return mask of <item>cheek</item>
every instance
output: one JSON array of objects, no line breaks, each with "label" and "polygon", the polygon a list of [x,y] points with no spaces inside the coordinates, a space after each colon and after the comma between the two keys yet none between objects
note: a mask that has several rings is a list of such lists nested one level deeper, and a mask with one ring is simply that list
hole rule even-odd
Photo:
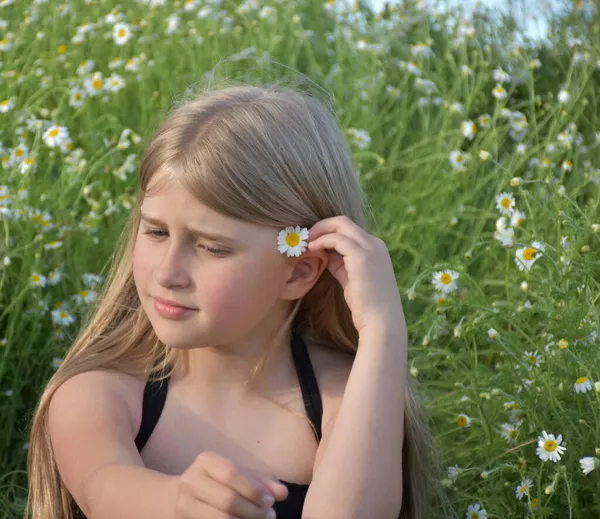
[{"label": "cheek", "polygon": [[210,307],[210,311],[213,316],[230,319],[236,319],[247,320],[262,316],[267,308],[271,306],[277,296],[278,286],[278,279],[272,268],[258,263],[246,264],[226,269],[202,280],[202,284],[198,286],[204,305]]},{"label": "cheek", "polygon": [[137,240],[133,252],[132,265],[134,281],[139,294],[142,295],[147,285],[148,274],[150,266],[148,260],[151,256],[144,249],[144,245]]}]

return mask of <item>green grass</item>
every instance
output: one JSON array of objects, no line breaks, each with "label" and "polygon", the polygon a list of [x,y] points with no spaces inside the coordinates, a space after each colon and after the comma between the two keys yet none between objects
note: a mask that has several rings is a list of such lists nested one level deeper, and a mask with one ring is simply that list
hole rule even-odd
[{"label": "green grass", "polygon": [[[264,81],[304,73],[332,95],[366,189],[376,211],[371,230],[386,241],[393,259],[409,331],[409,361],[447,467],[458,468],[443,481],[460,517],[478,502],[488,518],[522,518],[534,507],[536,517],[599,517],[600,476],[597,470],[583,474],[580,459],[600,456],[600,362],[598,332],[600,201],[600,11],[589,1],[552,20],[549,45],[514,44],[508,23],[496,27],[479,15],[452,28],[446,18],[428,13],[412,1],[378,16],[361,6],[357,12],[333,16],[323,3],[310,0],[273,3],[271,15],[261,19],[260,11],[236,12],[237,4],[225,0],[222,15],[197,16],[201,5],[188,12],[181,2],[152,7],[141,3],[73,0],[62,5],[17,3],[0,8],[2,18],[0,109],[3,167],[0,171],[0,368],[0,517],[18,517],[27,492],[25,466],[29,421],[40,393],[74,338],[82,316],[93,285],[83,274],[101,274],[132,204],[136,186],[136,168],[145,143],[170,103],[190,86],[204,83],[221,58],[229,57],[213,71],[220,75]],[[501,213],[496,204],[509,193],[524,219],[512,229],[510,214],[505,224],[515,235],[503,243],[495,233]],[[535,451],[542,431],[561,436],[567,448],[557,462],[542,460]],[[70,144],[63,149],[50,147],[43,136],[52,124],[68,129]],[[73,102],[73,95],[98,71],[102,73],[102,93]],[[132,29],[132,38],[121,46],[111,37],[115,21],[105,18],[111,11]],[[441,297],[431,279],[446,270],[457,273],[456,288]],[[537,242],[545,246],[529,269],[519,270],[516,258]],[[509,73],[505,100],[494,97],[494,72],[500,68]],[[118,91],[103,90],[110,74],[117,74],[125,83]],[[589,378],[591,391],[576,392],[573,387],[581,376]],[[179,30],[165,34],[171,14],[180,16]],[[413,57],[419,43],[432,50],[432,56]],[[518,499],[514,492],[529,477],[529,492]],[[478,129],[471,139],[462,132],[468,120]],[[503,423],[517,427],[511,439],[502,435]],[[78,27],[94,23],[97,28],[76,38]],[[449,158],[454,150],[464,167],[458,170]],[[36,273],[48,278],[44,287],[32,282]],[[25,157],[32,159],[33,169],[22,171]],[[79,69],[86,60],[94,65],[90,70]]]}]

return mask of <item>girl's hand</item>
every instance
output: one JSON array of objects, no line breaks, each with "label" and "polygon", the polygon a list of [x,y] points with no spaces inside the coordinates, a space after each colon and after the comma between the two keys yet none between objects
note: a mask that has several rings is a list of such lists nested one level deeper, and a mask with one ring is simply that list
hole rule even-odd
[{"label": "girl's hand", "polygon": [[[247,519],[267,519],[275,517],[272,503],[288,498],[288,489],[274,477],[252,471],[236,466],[229,459],[211,451],[206,451],[201,453],[180,477],[174,515],[174,519],[222,519],[226,518]],[[262,499],[265,495],[273,497],[269,503]]]},{"label": "girl's hand", "polygon": [[337,216],[321,220],[309,229],[308,251],[328,249],[329,259],[327,268],[340,283],[343,288],[345,299],[351,311],[353,323],[360,335],[368,329],[406,336],[406,325],[400,297],[390,256],[385,242],[377,237],[370,235],[346,216]]}]

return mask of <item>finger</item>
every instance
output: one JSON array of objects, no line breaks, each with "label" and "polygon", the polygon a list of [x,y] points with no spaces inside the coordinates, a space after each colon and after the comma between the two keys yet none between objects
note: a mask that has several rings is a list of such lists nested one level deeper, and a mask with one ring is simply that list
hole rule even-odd
[{"label": "finger", "polygon": [[363,248],[367,249],[371,237],[367,232],[355,223],[348,217],[344,215],[336,216],[337,217],[327,218],[319,221],[309,229],[309,243],[314,240],[327,233],[339,232],[348,236],[356,240]]},{"label": "finger", "polygon": [[[230,488],[246,499],[261,506],[265,503],[266,495],[271,494],[270,490],[266,486],[263,482],[253,476],[243,469],[239,468],[228,459],[220,456],[214,458],[214,462],[203,466],[203,471],[207,476],[224,485]],[[268,506],[272,506],[269,502]]]},{"label": "finger", "polygon": [[[213,479],[210,475],[206,475],[194,488],[194,495],[198,500],[223,513],[236,517],[241,517],[245,519],[265,519],[267,509],[271,507],[262,504],[262,498],[263,492],[253,493],[249,493],[255,497],[251,498],[242,494],[231,486],[221,481]],[[257,498],[258,504],[255,500],[257,495],[262,497]],[[243,492],[245,487],[241,485]]]},{"label": "finger", "polygon": [[352,238],[340,233],[328,233],[318,238],[314,241],[308,244],[308,249],[311,251],[315,251],[325,249],[333,249],[341,255],[343,256],[356,255],[360,253],[364,253],[365,249]]},{"label": "finger", "polygon": [[[197,517],[206,517],[222,519],[240,518],[247,519],[265,519],[267,509],[259,507],[247,501],[234,491],[230,489],[233,495],[228,495],[221,490],[229,488],[213,481],[209,478],[205,478],[208,483],[202,482],[202,487],[198,486],[198,490],[208,490],[208,493],[203,493],[192,502],[186,504],[185,512],[190,519]],[[215,485],[214,489],[211,489],[211,482]],[[247,505],[245,508],[242,504],[243,500]],[[255,507],[251,510],[249,507]]]}]

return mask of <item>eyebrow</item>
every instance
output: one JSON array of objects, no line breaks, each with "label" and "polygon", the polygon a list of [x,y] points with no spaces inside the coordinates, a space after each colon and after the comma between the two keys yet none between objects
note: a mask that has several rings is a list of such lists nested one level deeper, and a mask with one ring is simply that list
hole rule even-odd
[{"label": "eyebrow", "polygon": [[[226,236],[218,233],[211,233],[187,227],[186,230],[191,233],[197,236],[206,238],[210,240],[227,243],[231,245],[236,245],[239,243],[232,238]],[[146,222],[155,225],[159,226],[166,227],[165,223],[155,218],[141,212],[141,219]]]}]

